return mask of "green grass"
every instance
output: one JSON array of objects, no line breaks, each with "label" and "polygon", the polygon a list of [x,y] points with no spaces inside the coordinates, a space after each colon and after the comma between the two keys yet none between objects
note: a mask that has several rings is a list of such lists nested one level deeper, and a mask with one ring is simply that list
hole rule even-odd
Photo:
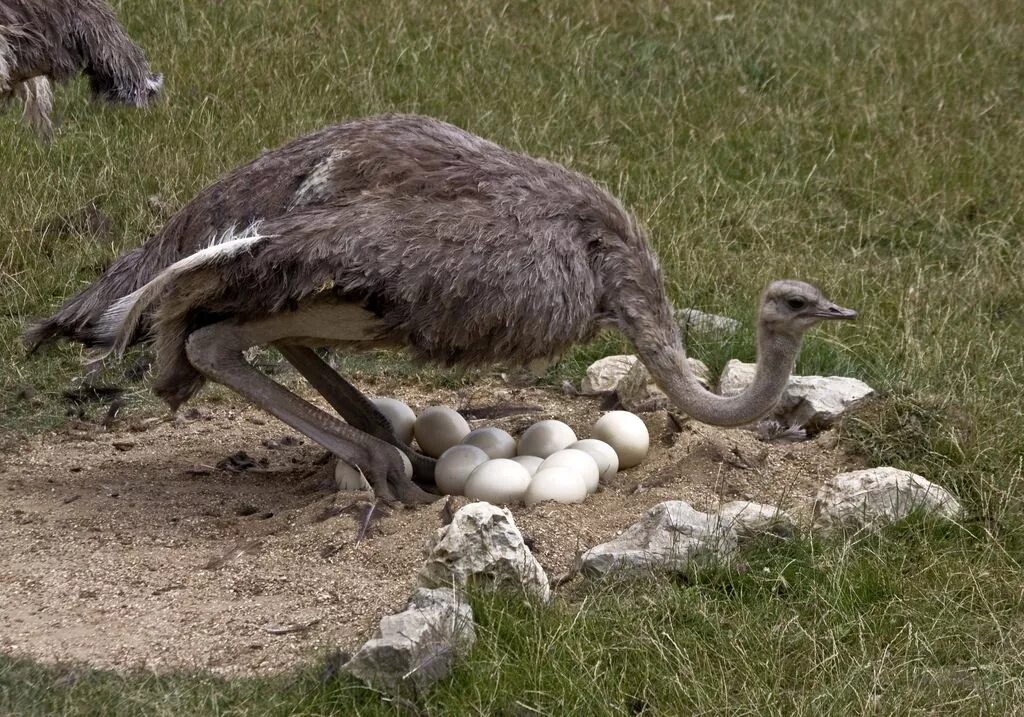
[{"label": "green grass", "polygon": [[[64,420],[61,392],[79,369],[79,352],[68,347],[26,361],[17,338],[26,319],[44,314],[121,252],[157,230],[167,215],[220,173],[291,137],[345,117],[399,109],[437,115],[512,147],[563,162],[605,183],[648,225],[677,303],[736,317],[750,328],[756,294],[770,279],[789,275],[817,282],[835,301],[862,311],[860,322],[817,331],[806,343],[798,371],[856,375],[879,389],[880,401],[846,425],[843,440],[875,462],[914,470],[956,491],[969,509],[972,531],[929,543],[913,532],[847,548],[806,544],[769,552],[725,594],[712,584],[596,588],[544,612],[488,600],[479,605],[487,636],[459,672],[425,700],[430,713],[566,712],[629,713],[628,698],[650,705],[648,712],[1004,713],[1020,702],[1018,633],[1020,497],[1024,446],[1024,123],[1024,21],[1014,3],[902,0],[746,3],[526,1],[280,3],[267,0],[171,3],[158,0],[122,0],[118,9],[167,81],[167,100],[147,113],[91,105],[81,82],[58,91],[64,132],[52,146],[38,145],[10,113],[0,119],[0,430],[29,430]],[[4,661],[0,695],[14,711],[93,713],[134,712],[326,711],[330,705],[374,710],[375,700],[342,686],[319,687],[308,678],[238,682],[101,675],[53,689],[50,670]],[[725,346],[695,336],[691,352],[718,368],[730,357],[753,359],[753,336],[748,328]],[[577,377],[590,358],[628,347],[611,335],[567,358],[549,378]],[[400,359],[353,364],[360,371],[391,371],[423,381],[468,381],[474,377],[419,371]],[[759,577],[761,566],[800,573],[782,598]],[[112,221],[99,235],[82,229],[83,209],[94,205]],[[139,388],[131,410],[158,410]],[[39,392],[34,401],[18,397],[27,386]]]},{"label": "green grass", "polygon": [[995,546],[982,532],[914,521],[851,546],[804,541],[748,547],[744,562],[732,568],[707,568],[679,576],[580,583],[547,607],[500,595],[473,596],[479,641],[449,679],[415,701],[393,702],[325,669],[323,659],[300,673],[275,678],[222,680],[200,675],[113,674],[70,667],[45,668],[0,657],[0,710],[19,714],[276,715],[303,714],[555,715],[706,714],[768,715],[873,714],[1012,714],[1024,700],[1024,657],[1018,637],[1024,610],[1019,582],[1006,579],[1020,569],[1021,535],[1008,546]]}]

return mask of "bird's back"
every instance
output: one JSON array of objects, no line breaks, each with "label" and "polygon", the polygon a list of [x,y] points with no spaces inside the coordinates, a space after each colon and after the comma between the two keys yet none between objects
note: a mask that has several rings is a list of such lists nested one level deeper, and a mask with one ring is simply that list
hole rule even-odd
[{"label": "bird's back", "polygon": [[[300,137],[221,176],[172,217],[158,234],[113,262],[104,275],[65,304],[54,315],[30,328],[25,337],[30,348],[61,337],[91,343],[95,322],[112,303],[142,286],[170,265],[259,222],[269,222],[320,209],[357,205],[367,199],[405,201],[418,208],[434,207],[437,221],[458,222],[456,202],[472,206],[475,213],[507,219],[501,231],[491,233],[488,248],[492,255],[514,246],[525,233],[506,230],[519,224],[572,226],[626,235],[632,231],[631,219],[613,197],[589,180],[556,164],[516,153],[440,120],[414,115],[387,115],[352,120]],[[571,236],[549,237],[565,247]],[[541,243],[537,251],[550,250]]]}]

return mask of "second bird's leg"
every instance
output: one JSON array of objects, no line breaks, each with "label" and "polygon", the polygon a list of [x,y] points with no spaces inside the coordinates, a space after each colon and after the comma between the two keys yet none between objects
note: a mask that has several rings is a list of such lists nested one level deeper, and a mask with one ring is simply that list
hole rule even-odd
[{"label": "second bird's leg", "polygon": [[385,501],[396,500],[411,504],[432,502],[436,497],[424,491],[407,478],[401,461],[391,445],[341,421],[301,398],[256,370],[245,361],[242,352],[267,336],[268,324],[250,326],[222,322],[201,328],[190,335],[186,344],[189,361],[202,373],[213,380],[226,385],[293,428],[329,450],[344,461],[361,469],[378,497]]},{"label": "second bird's leg", "polygon": [[274,345],[281,353],[348,423],[377,438],[393,445],[406,454],[412,464],[415,478],[421,482],[433,485],[436,460],[413,450],[398,438],[388,420],[365,395],[338,373],[313,350],[308,347],[281,343]]}]

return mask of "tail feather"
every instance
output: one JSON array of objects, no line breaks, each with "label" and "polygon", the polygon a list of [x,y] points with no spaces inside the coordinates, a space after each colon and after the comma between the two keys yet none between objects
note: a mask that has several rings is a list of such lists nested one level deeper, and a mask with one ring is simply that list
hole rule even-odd
[{"label": "tail feather", "polygon": [[171,283],[189,273],[231,258],[247,250],[266,236],[259,233],[259,221],[236,235],[233,229],[221,240],[169,266],[145,285],[111,303],[96,322],[89,337],[94,345],[108,348],[106,354],[121,355],[136,339],[143,318],[154,302],[160,298]]},{"label": "tail feather", "polygon": [[143,247],[138,247],[119,258],[106,270],[102,276],[63,304],[52,316],[31,324],[23,334],[23,341],[30,353],[46,345],[63,339],[77,341],[89,347],[95,345],[94,326],[108,307],[122,297],[133,292],[148,280],[151,274],[145,269]]}]

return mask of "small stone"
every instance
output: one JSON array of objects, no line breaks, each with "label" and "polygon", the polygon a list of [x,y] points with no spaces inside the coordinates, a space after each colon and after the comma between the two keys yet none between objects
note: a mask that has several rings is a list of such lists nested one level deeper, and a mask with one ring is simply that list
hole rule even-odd
[{"label": "small stone", "polygon": [[582,557],[582,569],[585,574],[602,575],[619,569],[648,570],[653,567],[676,571],[685,570],[691,560],[728,559],[737,549],[737,536],[732,527],[722,524],[719,517],[696,511],[685,501],[669,501],[653,506],[642,519],[628,528],[612,541],[596,546],[585,552]]},{"label": "small stone", "polygon": [[476,640],[472,610],[459,594],[446,588],[431,589],[417,588],[413,594],[405,610],[382,619],[375,637],[364,644],[343,667],[345,671],[375,688],[389,693],[419,695],[423,690],[449,673],[456,659],[466,654]]},{"label": "small stone", "polygon": [[683,330],[690,328],[709,333],[716,333],[726,336],[732,336],[740,327],[740,323],[736,320],[729,317],[707,313],[691,308],[685,308],[676,310],[676,319]]},{"label": "small stone", "polygon": [[[670,402],[667,396],[657,384],[642,362],[637,361],[619,383],[616,390],[620,402],[625,409],[634,412],[647,412],[666,409],[670,407]],[[687,358],[687,363],[701,385],[710,390],[710,371],[704,363],[694,358]]]},{"label": "small stone", "polygon": [[[836,376],[792,376],[772,414],[788,427],[801,426],[817,430],[825,429],[832,425],[845,413],[856,409],[875,392],[871,387],[855,378]],[[732,359],[726,365],[719,380],[719,392],[725,396],[737,395],[753,382],[756,365]]]},{"label": "small stone", "polygon": [[620,382],[639,360],[636,355],[613,355],[597,360],[587,369],[586,374],[581,383],[581,393],[585,395],[594,395],[611,392],[616,390]]},{"label": "small stone", "polygon": [[879,528],[903,519],[916,509],[940,518],[954,520],[963,513],[960,504],[948,491],[916,474],[891,467],[881,467],[839,474],[825,483],[816,496],[814,506],[814,528],[823,534],[842,533],[856,533]]},{"label": "small stone", "polygon": [[427,548],[427,558],[419,573],[419,584],[429,587],[463,587],[469,584],[492,586],[496,588],[525,592],[545,601],[550,598],[550,587],[546,573],[527,547],[510,511],[484,502],[476,502],[467,505],[455,512],[451,522],[436,531]]},{"label": "small stone", "polygon": [[741,541],[763,535],[773,535],[780,538],[793,538],[796,534],[796,525],[792,517],[777,507],[748,501],[733,501],[721,506],[718,511],[718,515],[724,525],[733,528]]}]

